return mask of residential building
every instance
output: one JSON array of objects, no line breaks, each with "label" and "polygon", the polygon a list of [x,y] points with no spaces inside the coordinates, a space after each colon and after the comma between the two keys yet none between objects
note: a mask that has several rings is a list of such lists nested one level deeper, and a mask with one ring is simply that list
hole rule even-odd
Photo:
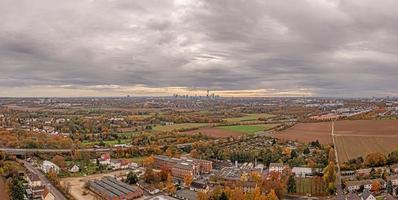
[{"label": "residential building", "polygon": [[365,189],[361,195],[361,200],[376,200],[376,197],[372,195],[372,193],[367,189]]},{"label": "residential building", "polygon": [[371,180],[367,179],[369,180],[353,181],[347,181],[346,184],[347,190],[350,192],[358,191],[361,187],[362,185],[364,189],[371,190],[372,183],[375,181],[379,181],[383,188],[385,187],[385,181],[382,179],[375,179]]},{"label": "residential building", "polygon": [[293,167],[292,169],[292,173],[295,174],[296,177],[302,177],[311,176],[313,172],[314,171],[310,168],[302,167]]},{"label": "residential building", "polygon": [[284,167],[283,163],[270,163],[269,168],[269,172],[275,172],[282,173],[284,169]]},{"label": "residential building", "polygon": [[45,187],[42,195],[42,199],[45,200],[55,200],[55,196],[51,193],[48,187]]},{"label": "residential building", "polygon": [[69,172],[74,173],[76,173],[80,171],[79,165],[78,167],[76,164],[74,164],[69,168]]},{"label": "residential building", "polygon": [[391,181],[392,182],[392,186],[398,186],[398,175],[396,174],[397,175],[392,175],[387,177],[387,181]]},{"label": "residential building", "polygon": [[210,173],[212,169],[212,162],[210,161],[197,159],[187,158],[180,158],[182,159],[174,158],[170,158],[166,156],[155,156],[155,162],[154,164],[155,168],[159,169],[166,168],[171,169],[172,173],[174,177],[183,179],[186,176],[190,175],[194,177],[198,176],[199,174],[206,173]]},{"label": "residential building", "polygon": [[106,166],[111,164],[111,158],[110,153],[104,153],[106,154],[102,154],[100,158],[99,157],[98,162],[100,165],[104,165]]},{"label": "residential building", "polygon": [[43,172],[48,173],[53,170],[55,172],[58,174],[60,172],[60,168],[55,164],[47,160],[45,160],[45,162],[44,160],[41,168]]},{"label": "residential building", "polygon": [[37,200],[41,199],[42,195],[44,191],[44,186],[41,180],[37,174],[29,173],[26,178],[27,178],[28,185],[26,192],[29,198],[33,200]]}]

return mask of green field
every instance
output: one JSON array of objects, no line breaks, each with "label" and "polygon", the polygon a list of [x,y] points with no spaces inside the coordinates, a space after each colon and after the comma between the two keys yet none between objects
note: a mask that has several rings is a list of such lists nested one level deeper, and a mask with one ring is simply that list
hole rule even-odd
[{"label": "green field", "polygon": [[[87,146],[97,145],[101,142],[99,141],[85,141],[81,144]],[[117,140],[110,140],[108,141],[102,141],[107,145],[108,145],[112,146],[118,144],[119,144],[119,141]],[[125,140],[120,140],[120,145],[121,144],[130,144],[131,142],[131,140],[129,139],[123,139]]]},{"label": "green field", "polygon": [[246,114],[245,116],[236,118],[226,118],[225,121],[229,123],[248,122],[249,121],[256,121],[260,118],[269,118],[274,116],[270,114],[266,114],[264,113],[262,114]]},{"label": "green field", "polygon": [[167,131],[192,129],[205,127],[209,125],[208,123],[180,123],[182,124],[164,125],[158,125],[153,127],[153,130],[156,131],[164,132]]},{"label": "green field", "polygon": [[226,126],[216,127],[218,128],[234,132],[244,133],[246,134],[250,134],[271,129],[279,125],[277,124],[262,124],[260,125],[242,125]]}]

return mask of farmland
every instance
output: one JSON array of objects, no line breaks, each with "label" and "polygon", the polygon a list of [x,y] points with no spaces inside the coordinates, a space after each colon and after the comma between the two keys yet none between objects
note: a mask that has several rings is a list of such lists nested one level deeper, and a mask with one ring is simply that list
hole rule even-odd
[{"label": "farmland", "polygon": [[1,177],[0,178],[0,199],[7,200],[9,200],[9,196],[8,196],[6,188],[6,184],[5,180]]},{"label": "farmland", "polygon": [[[344,162],[350,159],[360,156],[366,157],[365,156],[370,153],[377,152],[387,154],[392,151],[398,150],[398,121],[394,120],[352,120],[348,121],[339,121],[335,122],[335,134],[336,144],[340,162]],[[317,139],[322,143],[327,144],[331,144],[331,122],[322,122],[320,123],[308,123],[298,124],[290,128],[279,133],[274,134],[273,136],[281,139],[296,140],[303,142],[313,141]]]},{"label": "farmland", "polygon": [[208,126],[210,124],[204,123],[182,123],[181,124],[163,125],[159,125],[152,128],[154,129],[152,130],[161,132],[177,130],[180,131],[184,130],[195,129]]},{"label": "farmland", "polygon": [[274,134],[273,136],[280,139],[291,140],[296,140],[302,142],[310,142],[315,140],[319,140],[321,143],[326,144],[330,144],[332,143],[331,132],[331,123],[329,122],[322,122],[320,123],[301,123],[281,132]]},{"label": "farmland", "polygon": [[223,129],[229,131],[242,133],[246,134],[250,134],[271,129],[279,125],[277,124],[262,124],[260,125],[242,125],[228,126],[224,126],[218,127],[216,128]]},{"label": "farmland", "polygon": [[252,121],[256,121],[260,118],[265,118],[263,119],[273,117],[273,115],[269,114],[248,114],[242,117],[234,118],[226,118],[225,121],[230,123],[245,122]]},{"label": "farmland", "polygon": [[190,135],[202,133],[201,134],[211,137],[221,138],[230,137],[238,137],[243,135],[243,133],[229,131],[224,129],[218,128],[202,128],[200,129],[183,132],[181,133]]}]

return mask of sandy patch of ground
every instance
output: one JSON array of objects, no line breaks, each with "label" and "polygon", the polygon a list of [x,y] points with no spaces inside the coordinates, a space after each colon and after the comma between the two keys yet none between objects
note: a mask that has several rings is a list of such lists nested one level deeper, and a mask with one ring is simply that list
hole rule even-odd
[{"label": "sandy patch of ground", "polygon": [[[117,171],[109,173],[103,174],[98,174],[82,177],[75,177],[65,178],[61,179],[61,184],[64,186],[68,184],[70,184],[71,189],[70,192],[72,196],[78,200],[97,200],[98,198],[93,194],[84,189],[84,186],[87,181],[92,180],[96,180],[100,179],[105,176],[120,177],[126,176],[129,170],[120,170],[122,171]],[[85,195],[83,193],[86,191],[89,193]]]}]

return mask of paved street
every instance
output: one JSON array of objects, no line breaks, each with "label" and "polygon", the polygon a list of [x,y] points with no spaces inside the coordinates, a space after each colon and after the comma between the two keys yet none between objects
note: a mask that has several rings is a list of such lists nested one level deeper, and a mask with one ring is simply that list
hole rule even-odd
[{"label": "paved street", "polygon": [[47,186],[51,192],[55,197],[55,200],[68,200],[64,196],[58,189],[54,187],[42,172],[34,167],[28,162],[24,160],[19,160],[24,163],[25,167],[31,172],[37,174],[45,186],[46,184]]}]

